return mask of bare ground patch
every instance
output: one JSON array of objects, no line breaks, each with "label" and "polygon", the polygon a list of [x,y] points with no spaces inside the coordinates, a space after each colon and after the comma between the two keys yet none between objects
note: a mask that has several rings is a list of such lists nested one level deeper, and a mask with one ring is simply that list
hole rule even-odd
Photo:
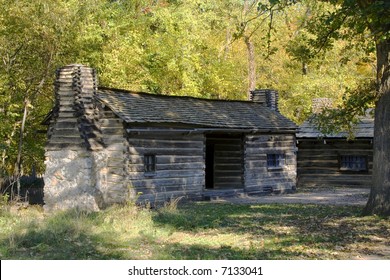
[{"label": "bare ground patch", "polygon": [[226,197],[212,200],[217,203],[225,203],[223,202],[239,204],[270,204],[274,203],[289,204],[310,204],[333,205],[345,205],[364,206],[367,202],[370,190],[369,188],[335,188],[331,189],[309,189],[290,194],[273,194],[265,196],[249,196],[245,195],[237,197]]}]

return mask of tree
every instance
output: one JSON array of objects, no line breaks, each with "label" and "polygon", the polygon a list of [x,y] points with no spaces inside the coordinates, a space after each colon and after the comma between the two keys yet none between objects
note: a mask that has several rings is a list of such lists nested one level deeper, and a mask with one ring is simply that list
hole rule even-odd
[{"label": "tree", "polygon": [[337,0],[326,0],[335,7],[332,11],[327,11],[318,17],[312,20],[311,32],[316,35],[316,39],[311,41],[312,45],[319,50],[327,49],[335,40],[356,37],[365,40],[364,36],[369,34],[371,39],[375,44],[375,49],[377,62],[376,73],[377,77],[375,118],[374,139],[374,155],[373,178],[369,200],[364,210],[364,214],[376,214],[390,216],[390,171],[390,103],[390,2],[377,0],[345,0],[341,1]]},{"label": "tree", "polygon": [[36,132],[43,129],[39,124],[52,106],[52,78],[56,68],[62,65],[74,62],[96,64],[93,59],[102,60],[99,56],[102,39],[101,32],[97,21],[91,21],[90,15],[95,13],[97,18],[101,15],[92,9],[103,11],[105,1],[94,0],[86,1],[81,4],[77,1],[71,1],[63,2],[42,0],[32,1],[8,1],[0,0],[0,7],[4,12],[0,19],[0,120],[1,124],[0,129],[0,177],[6,177],[13,176],[17,178],[33,169],[42,173],[43,165],[43,149],[46,136]]},{"label": "tree", "polygon": [[359,6],[362,10],[362,14],[367,16],[366,25],[372,32],[376,45],[378,93],[379,97],[376,104],[375,115],[374,142],[374,155],[373,178],[371,191],[369,200],[364,210],[364,214],[376,214],[390,216],[390,144],[390,51],[390,3],[387,1],[368,1],[358,1]]},{"label": "tree", "polygon": [[[266,34],[262,38],[267,49],[267,57],[275,53],[277,48],[271,46],[271,34],[273,31],[274,25],[274,21],[276,14],[291,5],[290,1],[286,0],[276,1],[269,1],[269,5],[262,3],[265,1],[253,0],[244,0],[242,4],[237,7],[243,11],[235,18],[235,25],[236,31],[233,35],[234,40],[232,42],[239,39],[243,39],[247,50],[248,72],[248,82],[247,99],[250,99],[250,92],[256,89],[257,85],[257,73],[255,39],[258,35],[259,31],[263,31],[261,33]],[[269,22],[267,25],[267,19]]]}]

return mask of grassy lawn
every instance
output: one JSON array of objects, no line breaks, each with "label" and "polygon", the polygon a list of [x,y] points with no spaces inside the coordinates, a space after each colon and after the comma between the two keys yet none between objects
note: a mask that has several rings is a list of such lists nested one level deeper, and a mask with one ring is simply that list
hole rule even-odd
[{"label": "grassy lawn", "polygon": [[5,206],[0,210],[0,259],[7,259],[357,259],[370,257],[376,259],[390,259],[390,220],[378,217],[360,217],[361,208],[349,206],[289,205],[276,204],[264,205],[239,205],[198,202],[177,206],[171,205],[154,210],[140,209],[133,206],[116,206],[97,213],[86,213],[74,211],[51,214],[44,213],[40,207],[31,207],[12,212]]}]

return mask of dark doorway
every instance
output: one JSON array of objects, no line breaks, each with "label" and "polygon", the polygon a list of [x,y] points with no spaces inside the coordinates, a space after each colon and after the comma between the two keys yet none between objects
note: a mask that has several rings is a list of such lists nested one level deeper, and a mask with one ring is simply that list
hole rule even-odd
[{"label": "dark doorway", "polygon": [[206,189],[212,189],[214,186],[214,144],[209,141],[206,141],[206,162],[205,160],[206,166],[205,172],[206,180]]},{"label": "dark doorway", "polygon": [[205,173],[206,189],[234,189],[243,188],[243,146],[242,135],[216,135],[212,134],[206,136],[206,157],[205,162],[206,166]]}]

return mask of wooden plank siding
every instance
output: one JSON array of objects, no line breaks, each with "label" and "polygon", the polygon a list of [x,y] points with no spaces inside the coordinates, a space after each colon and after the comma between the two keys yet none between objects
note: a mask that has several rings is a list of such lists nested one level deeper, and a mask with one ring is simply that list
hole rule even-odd
[{"label": "wooden plank siding", "polygon": [[[245,162],[245,169],[244,173],[245,183],[245,189],[247,193],[253,193],[273,191],[286,191],[295,189],[296,185],[296,157],[295,134],[260,134],[258,135],[247,135],[245,138],[245,148],[244,152]],[[267,166],[267,154],[284,154],[284,163],[282,167],[277,169],[272,169]]]},{"label": "wooden plank siding", "polygon": [[[170,131],[169,133],[155,132],[146,132],[132,133],[127,136],[127,142],[128,142],[126,163],[127,175],[127,180],[135,195],[139,196],[140,201],[146,200],[153,201],[163,201],[180,196],[195,198],[200,197],[205,183],[204,145],[205,139],[202,134],[189,134],[177,133]],[[155,155],[156,161],[155,171],[151,173],[145,171],[144,158],[145,155]]]},{"label": "wooden plank siding", "polygon": [[[308,139],[303,140],[299,140],[298,147],[298,186],[339,186],[362,187],[366,187],[370,186],[372,174],[372,165],[373,157],[372,140],[358,139],[354,141],[348,141],[344,139],[328,139],[324,140]],[[357,155],[367,157],[367,171],[346,171],[340,170],[340,157],[343,155]]]}]

